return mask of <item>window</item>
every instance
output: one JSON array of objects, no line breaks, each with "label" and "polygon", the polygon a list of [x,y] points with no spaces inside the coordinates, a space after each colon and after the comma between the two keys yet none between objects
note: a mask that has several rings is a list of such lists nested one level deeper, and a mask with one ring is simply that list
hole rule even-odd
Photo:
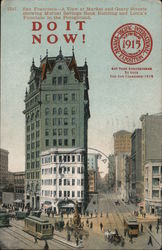
[{"label": "window", "polygon": [[58,94],[58,101],[62,101],[62,94]]},{"label": "window", "polygon": [[63,82],[65,86],[67,83],[67,77],[65,76]]},{"label": "window", "polygon": [[70,191],[67,191],[67,196],[70,197]]},{"label": "window", "polygon": [[67,146],[68,146],[68,139],[65,139],[64,141],[64,145]]},{"label": "window", "polygon": [[31,159],[30,158],[30,154],[28,152],[27,156],[27,160]]},{"label": "window", "polygon": [[27,126],[27,132],[31,131],[30,130],[30,126]]},{"label": "window", "polygon": [[75,191],[72,191],[72,197],[75,197]]},{"label": "window", "polygon": [[53,191],[53,197],[57,196],[56,195],[56,191]]},{"label": "window", "polygon": [[36,137],[39,137],[39,131],[36,131]]},{"label": "window", "polygon": [[57,135],[57,130],[55,129],[53,129],[53,134],[54,136]]},{"label": "window", "polygon": [[45,131],[45,136],[49,136],[49,130],[47,128]]},{"label": "window", "polygon": [[75,162],[75,155],[72,155],[72,162]]},{"label": "window", "polygon": [[154,173],[152,174],[159,174],[159,166],[153,166],[152,172]]},{"label": "window", "polygon": [[45,115],[49,115],[49,108],[47,108],[49,107],[45,108]]},{"label": "window", "polygon": [[49,146],[49,139],[46,139],[45,142],[46,147]]},{"label": "window", "polygon": [[64,109],[64,115],[67,115],[68,113],[68,108],[66,106]]},{"label": "window", "polygon": [[59,136],[62,135],[62,129],[58,129],[58,134]]},{"label": "window", "polygon": [[36,151],[36,156],[38,159],[39,155],[39,151]]},{"label": "window", "polygon": [[58,124],[59,126],[62,125],[62,118],[58,118]]},{"label": "window", "polygon": [[80,155],[77,155],[77,161],[80,162]]},{"label": "window", "polygon": [[45,125],[48,126],[49,126],[49,119],[47,117],[45,120]]},{"label": "window", "polygon": [[53,108],[53,114],[57,114],[57,109],[55,108]]},{"label": "window", "polygon": [[62,65],[59,65],[58,68],[60,70],[62,70]]},{"label": "window", "polygon": [[159,184],[159,178],[153,178],[152,181],[152,185],[154,186],[158,186]]},{"label": "window", "polygon": [[50,100],[50,96],[51,95],[47,94],[45,96],[45,101],[49,102]]},{"label": "window", "polygon": [[57,125],[57,119],[55,118],[53,118],[53,124],[54,126]]},{"label": "window", "polygon": [[55,94],[53,94],[53,101],[56,101],[57,99],[57,95]]},{"label": "window", "polygon": [[64,186],[66,186],[66,179],[64,179]]},{"label": "window", "polygon": [[56,174],[56,167],[53,168],[53,173]]},{"label": "window", "polygon": [[62,191],[60,189],[59,193],[59,197],[62,197]]},{"label": "window", "polygon": [[32,152],[31,155],[31,159],[34,159],[34,152]]},{"label": "window", "polygon": [[75,146],[75,139],[72,139],[72,146]]},{"label": "window", "polygon": [[39,128],[40,124],[40,121],[36,121],[36,128]]},{"label": "window", "polygon": [[80,197],[80,191],[77,191],[77,197]]},{"label": "window", "polygon": [[58,142],[59,146],[62,146],[62,139],[59,139]]},{"label": "window", "polygon": [[68,118],[64,118],[64,125],[68,125]]},{"label": "window", "polygon": [[82,198],[84,194],[82,190],[81,192],[81,196]]},{"label": "window", "polygon": [[31,130],[34,130],[34,123],[32,123],[31,126]]},{"label": "window", "polygon": [[81,186],[85,185],[84,184],[84,179],[81,179]]},{"label": "window", "polygon": [[56,179],[53,179],[53,185],[56,185]]},{"label": "window", "polygon": [[80,185],[80,179],[77,179],[77,185]]},{"label": "window", "polygon": [[59,162],[62,162],[62,156],[60,154],[59,158]]},{"label": "window", "polygon": [[27,135],[27,141],[30,141],[30,135]]},{"label": "window", "polygon": [[36,147],[37,149],[40,145],[40,142],[38,141],[36,141]]},{"label": "window", "polygon": [[66,191],[64,191],[64,197],[66,197]]},{"label": "window", "polygon": [[75,179],[72,179],[72,186],[76,185],[75,184]]},{"label": "window", "polygon": [[30,144],[27,144],[27,150],[30,150]]},{"label": "window", "polygon": [[55,138],[53,141],[53,146],[56,146],[57,144],[57,140]]},{"label": "window", "polygon": [[58,85],[61,85],[62,83],[62,77],[58,77]]},{"label": "window", "polygon": [[64,129],[64,136],[67,136],[68,134],[68,129]]},{"label": "window", "polygon": [[59,179],[59,185],[62,185],[62,179]]},{"label": "window", "polygon": [[159,196],[159,190],[153,190],[152,193],[152,197],[154,198],[158,198]]},{"label": "window", "polygon": [[75,125],[75,118],[73,116],[72,121],[72,125]]},{"label": "window", "polygon": [[68,94],[64,94],[64,101],[68,101]]},{"label": "window", "polygon": [[58,115],[61,115],[62,113],[62,109],[60,107],[58,110]]},{"label": "window", "polygon": [[72,113],[73,116],[76,112],[75,111],[75,107],[72,107],[71,113]]},{"label": "window", "polygon": [[74,93],[72,93],[71,98],[72,96],[72,101],[75,101],[76,99],[76,94]]},{"label": "window", "polygon": [[76,173],[75,172],[75,167],[72,167],[72,174]]},{"label": "window", "polygon": [[52,84],[55,85],[56,85],[56,77],[53,77],[52,80]]}]

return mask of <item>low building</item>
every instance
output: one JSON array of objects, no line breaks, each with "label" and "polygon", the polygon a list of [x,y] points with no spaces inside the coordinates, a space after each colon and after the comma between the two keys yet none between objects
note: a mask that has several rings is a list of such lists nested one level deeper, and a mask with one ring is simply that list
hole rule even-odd
[{"label": "low building", "polygon": [[51,204],[51,206],[58,214],[62,210],[68,210],[74,207],[74,203],[78,202],[80,209],[84,209],[84,193],[85,189],[84,166],[84,155],[85,151],[82,149],[77,149],[71,148],[65,149],[59,149],[53,148],[50,150],[48,150],[41,153],[41,198],[40,203],[42,208],[44,204]]},{"label": "low building", "polygon": [[8,183],[8,158],[9,152],[7,150],[3,149],[0,148],[0,202],[2,202],[2,193],[3,191],[6,187]]},{"label": "low building", "polygon": [[152,162],[149,162],[145,164],[145,202],[146,212],[149,213],[155,214],[159,214],[161,213],[162,205],[162,177],[161,179],[162,173],[162,161],[156,161]]}]

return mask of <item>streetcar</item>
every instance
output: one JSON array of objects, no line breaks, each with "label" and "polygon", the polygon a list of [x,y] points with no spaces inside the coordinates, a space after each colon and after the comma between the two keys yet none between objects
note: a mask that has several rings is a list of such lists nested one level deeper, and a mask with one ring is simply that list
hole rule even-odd
[{"label": "streetcar", "polygon": [[0,211],[0,227],[6,227],[10,226],[9,219],[9,213],[7,213],[5,209],[1,210]]},{"label": "streetcar", "polygon": [[39,218],[35,216],[30,216],[26,218],[25,221],[24,231],[34,236],[35,238],[35,236],[39,239],[48,240],[46,239],[51,239],[53,235],[52,228],[52,224],[48,222],[50,221],[47,219],[45,219]]},{"label": "streetcar", "polygon": [[138,236],[139,230],[139,225],[135,217],[128,217],[124,219],[124,230],[127,234],[128,232],[128,236]]}]

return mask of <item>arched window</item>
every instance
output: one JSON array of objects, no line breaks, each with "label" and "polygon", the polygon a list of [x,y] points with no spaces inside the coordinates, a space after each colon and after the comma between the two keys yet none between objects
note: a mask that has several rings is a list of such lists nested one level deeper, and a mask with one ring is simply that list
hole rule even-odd
[{"label": "arched window", "polygon": [[67,115],[68,113],[68,108],[66,106],[64,109],[64,114]]},{"label": "arched window", "polygon": [[32,113],[31,116],[31,120],[35,119],[34,118],[34,113]]}]

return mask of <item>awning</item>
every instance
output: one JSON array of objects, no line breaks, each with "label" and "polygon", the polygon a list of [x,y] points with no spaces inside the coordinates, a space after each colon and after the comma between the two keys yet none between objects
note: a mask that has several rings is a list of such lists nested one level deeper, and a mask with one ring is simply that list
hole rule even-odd
[{"label": "awning", "polygon": [[139,205],[137,206],[144,207],[144,202],[141,202],[137,204]]},{"label": "awning", "polygon": [[60,206],[63,208],[74,208],[74,204],[66,204],[68,205]]}]

